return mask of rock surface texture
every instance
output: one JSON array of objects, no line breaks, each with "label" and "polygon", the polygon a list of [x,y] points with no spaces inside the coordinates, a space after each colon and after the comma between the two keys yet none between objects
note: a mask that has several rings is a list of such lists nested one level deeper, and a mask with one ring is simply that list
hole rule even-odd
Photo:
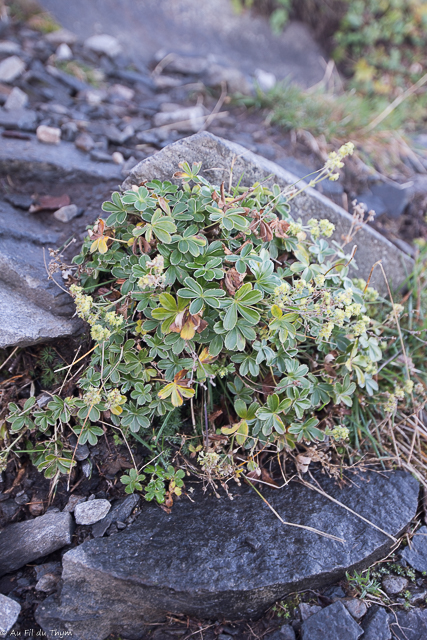
[{"label": "rock surface texture", "polygon": [[11,629],[15,623],[18,617],[21,610],[21,606],[16,601],[1,594],[0,595],[0,636],[6,635]]},{"label": "rock surface texture", "polygon": [[[91,540],[66,553],[63,558],[63,585],[60,602],[50,597],[39,606],[36,616],[39,624],[47,633],[54,628],[72,632],[75,640],[104,640],[110,633],[117,632],[132,640],[138,637],[138,630],[143,621],[161,618],[167,612],[186,614],[200,618],[221,618],[234,619],[259,616],[268,606],[288,593],[306,588],[314,588],[343,577],[346,570],[361,569],[385,554],[392,544],[391,538],[328,498],[296,483],[292,483],[283,491],[264,490],[264,494],[285,521],[308,526],[342,538],[343,543],[303,529],[283,525],[249,488],[243,487],[236,491],[233,502],[195,491],[192,502],[184,498],[175,504],[171,514],[167,515],[151,504],[145,504],[141,515],[126,531],[110,537]],[[324,491],[392,536],[397,536],[416,513],[419,485],[410,474],[398,471],[386,477],[373,473],[351,476],[352,483],[341,490],[333,481],[322,476],[316,477]],[[359,627],[342,604],[338,603],[350,624]]]},{"label": "rock surface texture", "polygon": [[411,541],[411,545],[407,547],[403,550],[402,557],[415,569],[422,573],[427,571],[427,527],[423,526],[416,532]]},{"label": "rock surface texture", "polygon": [[0,532],[0,576],[18,569],[27,563],[47,555],[71,543],[73,528],[73,519],[70,513],[51,512],[31,520],[15,523],[8,526]]},{"label": "rock surface texture", "polygon": [[329,640],[356,640],[363,635],[363,630],[355,621],[341,602],[336,602],[313,616],[303,623],[302,628],[302,640],[324,640],[325,636]]},{"label": "rock surface texture", "polygon": [[[276,183],[283,188],[298,181],[295,176],[276,164],[251,152],[238,144],[221,139],[207,132],[203,132],[181,140],[167,147],[157,154],[139,163],[130,173],[122,186],[129,188],[134,184],[155,177],[162,180],[169,179],[177,169],[179,162],[202,162],[201,174],[215,184],[225,181],[229,183],[231,163],[236,183],[243,173],[241,184],[247,187],[272,175],[266,185]],[[410,270],[412,262],[410,258],[373,229],[368,226],[358,232],[357,241],[358,249],[356,259],[359,269],[356,273],[359,277],[368,278],[373,264],[376,260],[381,260],[387,276],[396,287],[406,278],[406,269]],[[296,219],[301,218],[305,224],[311,218],[326,218],[335,224],[336,229],[333,238],[342,243],[342,236],[348,233],[352,220],[349,213],[313,189],[308,188],[306,192],[291,202],[291,213]],[[387,291],[381,272],[374,272],[371,283],[382,291]]]}]

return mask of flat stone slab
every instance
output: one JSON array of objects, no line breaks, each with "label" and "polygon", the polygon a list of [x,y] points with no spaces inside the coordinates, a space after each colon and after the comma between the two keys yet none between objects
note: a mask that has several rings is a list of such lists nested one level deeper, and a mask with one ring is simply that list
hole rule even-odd
[{"label": "flat stone slab", "polygon": [[403,550],[402,556],[408,563],[412,567],[422,573],[427,571],[427,527],[423,526],[415,533],[411,541],[411,545],[407,547]]},{"label": "flat stone slab", "polygon": [[0,635],[3,636],[7,634],[11,630],[17,619],[21,610],[20,604],[14,600],[0,593]]},{"label": "flat stone slab", "polygon": [[51,512],[34,519],[8,525],[0,533],[0,576],[18,569],[30,562],[47,555],[71,543],[74,525],[72,515],[64,512]]},{"label": "flat stone slab", "polygon": [[[123,184],[123,188],[128,188],[145,180],[156,178],[162,180],[169,179],[177,169],[179,162],[188,161],[190,165],[194,162],[202,162],[201,174],[214,184],[219,184],[224,181],[228,184],[233,161],[233,181],[235,185],[243,174],[241,185],[251,186],[254,182],[264,180],[267,176],[273,175],[266,185],[278,184],[281,188],[299,181],[297,177],[275,163],[253,153],[238,144],[225,140],[207,132],[202,132],[181,140],[166,147],[161,151],[136,165]],[[358,232],[354,242],[346,247],[351,254],[353,243],[358,245],[355,261],[359,271],[353,270],[353,275],[367,279],[374,263],[381,260],[387,276],[395,288],[403,282],[412,268],[413,263],[412,259],[372,228],[367,226]],[[314,189],[307,188],[306,192],[291,201],[291,214],[296,219],[301,218],[305,224],[311,218],[327,218],[337,227],[332,238],[341,244],[343,235],[347,235],[353,219],[350,214]],[[381,271],[377,267],[370,283],[384,293],[387,291]]]},{"label": "flat stone slab", "polygon": [[[273,603],[291,592],[317,587],[339,580],[348,571],[363,569],[388,553],[393,540],[373,526],[322,495],[296,482],[291,482],[284,490],[263,487],[262,492],[284,521],[312,527],[341,538],[343,543],[300,528],[284,525],[249,487],[235,488],[233,502],[225,496],[219,499],[198,489],[192,495],[192,502],[185,497],[175,503],[169,516],[153,504],[144,503],[140,517],[123,532],[107,538],[98,538],[84,543],[63,556],[63,586],[60,602],[50,597],[37,608],[36,620],[49,636],[49,629],[72,631],[74,640],[104,640],[110,633],[118,633],[131,640],[136,639],[144,621],[157,619],[167,612],[211,619],[239,619],[259,616]],[[419,484],[409,473],[397,471],[387,474],[369,472],[365,474],[349,474],[350,482],[341,490],[333,480],[317,474],[316,478],[323,490],[392,536],[397,536],[410,522],[417,511]]]},{"label": "flat stone slab", "polygon": [[26,346],[53,339],[75,335],[82,326],[82,322],[77,319],[69,319],[55,315],[35,304],[0,280],[0,298],[1,302],[0,309],[0,348],[17,345]]},{"label": "flat stone slab", "polygon": [[[318,613],[312,616],[302,624],[302,640],[324,640],[326,636],[328,640],[356,640],[363,635],[363,630],[355,621],[341,602],[338,601],[323,609]],[[327,636],[324,635],[327,629]]]},{"label": "flat stone slab", "polygon": [[115,180],[122,181],[121,167],[113,163],[95,162],[89,159],[88,155],[76,149],[73,143],[62,141],[57,145],[49,145],[39,142],[36,137],[32,135],[31,140],[22,140],[10,138],[2,138],[0,146],[0,174],[9,175],[20,174],[27,179],[39,179],[42,172],[52,174],[66,183],[82,180],[88,182]]}]

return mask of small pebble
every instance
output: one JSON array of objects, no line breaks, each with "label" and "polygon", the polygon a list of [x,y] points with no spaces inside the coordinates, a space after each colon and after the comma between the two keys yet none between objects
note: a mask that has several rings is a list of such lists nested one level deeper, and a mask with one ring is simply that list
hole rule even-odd
[{"label": "small pebble", "polygon": [[75,494],[71,495],[66,505],[63,510],[65,512],[73,512],[75,508],[77,505],[86,501],[86,496],[74,495]]},{"label": "small pebble", "polygon": [[35,586],[35,590],[42,592],[47,593],[51,591],[55,588],[58,581],[60,577],[52,573],[46,573],[39,579]]},{"label": "small pebble", "polygon": [[343,603],[351,615],[357,620],[361,619],[365,615],[367,611],[367,607],[365,603],[361,600],[355,598],[348,600],[344,600]]},{"label": "small pebble", "polygon": [[124,164],[125,161],[123,156],[121,152],[120,152],[117,151],[112,154],[112,158],[114,162],[114,163],[119,164],[119,165]]},{"label": "small pebble", "polygon": [[[53,216],[58,220],[64,223],[66,223],[70,221],[78,215],[79,211],[78,207],[74,204],[69,204],[71,205],[64,206],[54,212]],[[85,459],[84,457],[80,459]]]},{"label": "small pebble", "polygon": [[92,137],[87,133],[80,133],[76,138],[75,142],[75,146],[79,149],[86,152],[90,152],[94,147],[95,143]]},{"label": "small pebble", "polygon": [[408,580],[401,576],[388,575],[383,578],[382,583],[383,588],[385,592],[389,595],[393,595],[401,593],[405,589],[407,588],[408,584]]},{"label": "small pebble", "polygon": [[73,53],[71,49],[68,44],[64,43],[61,43],[58,47],[55,54],[57,62],[58,61],[68,61],[72,59],[73,57]]},{"label": "small pebble", "polygon": [[43,143],[50,144],[59,144],[61,139],[61,131],[59,128],[51,127],[44,125],[40,125],[37,129],[36,133],[39,141]]},{"label": "small pebble", "polygon": [[0,62],[0,82],[4,82],[9,83],[13,82],[22,74],[25,69],[25,64],[18,56],[14,55],[5,59]]},{"label": "small pebble", "polygon": [[90,525],[95,523],[105,517],[110,510],[111,506],[109,501],[102,499],[95,499],[76,505],[74,512],[76,523],[80,525]]}]

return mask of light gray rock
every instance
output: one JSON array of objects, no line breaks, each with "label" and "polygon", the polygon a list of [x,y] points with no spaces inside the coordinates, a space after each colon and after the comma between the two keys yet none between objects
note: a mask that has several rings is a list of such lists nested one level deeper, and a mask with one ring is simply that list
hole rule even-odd
[{"label": "light gray rock", "polygon": [[73,512],[76,506],[81,503],[86,501],[86,497],[73,494],[72,494],[63,510],[65,512]]},{"label": "light gray rock", "polygon": [[[164,67],[167,71],[187,75],[200,75],[204,73],[208,66],[208,60],[206,57],[196,56],[186,56],[175,54],[170,54],[166,59],[167,63]],[[165,58],[165,51],[161,51],[156,57],[158,62],[163,58]]]},{"label": "light gray rock", "polygon": [[18,56],[14,55],[5,59],[0,62],[0,82],[12,83],[14,81],[24,72],[25,68],[25,63]]},{"label": "light gray rock", "polygon": [[[272,178],[265,184],[270,185],[276,183],[283,188],[296,182],[297,178],[274,163],[253,153],[241,146],[217,137],[207,132],[203,132],[171,144],[158,153],[141,162],[133,169],[124,183],[124,188],[129,188],[133,184],[138,184],[143,180],[155,177],[162,180],[169,179],[177,169],[178,163],[185,160],[190,163],[202,161],[201,174],[215,184],[229,180],[231,166],[234,159],[233,173],[236,182],[243,175],[241,184],[248,186],[272,174]],[[355,239],[358,248],[354,263],[360,268],[356,271],[353,265],[351,272],[354,276],[368,278],[373,264],[381,259],[386,275],[395,287],[404,281],[413,264],[413,260],[368,225],[359,232]],[[291,201],[291,213],[296,219],[301,218],[305,224],[310,218],[328,218],[336,227],[333,237],[337,242],[342,242],[342,236],[348,233],[352,220],[350,214],[313,189],[308,188],[305,192]],[[370,284],[386,294],[386,288],[381,272],[375,270]]]},{"label": "light gray rock", "polygon": [[131,515],[133,510],[139,504],[140,500],[139,496],[136,494],[132,494],[114,504],[112,508],[106,516],[92,527],[92,533],[95,538],[103,536],[112,523],[123,522]]},{"label": "light gray rock", "polygon": [[304,621],[308,619],[308,618],[322,610],[322,607],[321,607],[317,605],[311,605],[307,603],[302,603],[298,606],[298,610],[301,621]]},{"label": "light gray rock", "polygon": [[24,346],[59,338],[75,335],[82,326],[80,320],[71,320],[57,316],[31,302],[28,298],[17,292],[0,280],[0,297],[1,301],[0,310],[0,348],[17,345]]},{"label": "light gray rock", "polygon": [[100,54],[104,54],[112,58],[116,57],[123,50],[118,40],[114,37],[110,35],[104,34],[99,34],[90,37],[84,42],[85,47],[96,53]]},{"label": "light gray rock", "polygon": [[302,640],[325,640],[325,636],[329,640],[356,640],[363,635],[363,630],[355,621],[341,602],[339,601],[325,608],[320,612],[312,616],[302,624]]},{"label": "light gray rock", "polygon": [[111,508],[111,504],[108,500],[102,499],[96,499],[80,503],[75,506],[74,513],[76,523],[80,525],[91,525],[96,523],[101,520],[107,515]]},{"label": "light gray rock", "polygon": [[[220,499],[196,489],[192,495],[193,502],[183,499],[176,502],[170,514],[166,514],[153,504],[144,504],[141,514],[132,525],[112,536],[90,540],[63,555],[63,584],[60,603],[49,597],[37,610],[37,621],[47,633],[52,629],[72,631],[75,640],[102,640],[112,633],[120,633],[125,637],[137,637],[143,620],[159,618],[167,612],[211,619],[223,617],[229,620],[254,617],[291,592],[317,587],[340,579],[347,571],[360,570],[388,553],[392,540],[336,503],[300,484],[291,482],[283,491],[264,488],[263,494],[284,520],[313,527],[342,537],[346,542],[338,542],[308,531],[282,524],[248,487],[235,488],[233,502],[225,496]],[[332,480],[316,473],[316,479],[326,493],[395,536],[406,526],[417,511],[419,485],[410,474],[398,470],[386,478],[375,473],[357,476],[357,480],[340,489]],[[337,602],[350,628],[360,629],[343,605]],[[305,624],[318,617],[321,612],[308,619]],[[244,541],[250,536],[256,544]]]},{"label": "light gray rock", "polygon": [[362,622],[361,625],[364,632],[363,640],[391,640],[392,637],[390,629],[390,617],[387,613],[386,609],[377,605],[373,605],[369,610]]},{"label": "light gray rock", "polygon": [[57,584],[59,580],[59,576],[53,573],[45,573],[37,582],[35,586],[35,590],[41,592],[48,593],[54,589],[55,589]]},{"label": "light gray rock", "polygon": [[50,512],[34,519],[8,525],[0,533],[0,576],[18,569],[26,564],[60,549],[71,543],[73,528],[73,519],[70,513]]},{"label": "light gray rock", "polygon": [[160,112],[156,113],[153,119],[153,123],[155,127],[161,127],[168,126],[178,131],[197,131],[204,125],[204,111],[202,106],[194,106],[196,107],[182,108],[167,112]]},{"label": "light gray rock", "polygon": [[18,111],[26,107],[28,103],[28,95],[18,87],[14,87],[8,97],[3,107],[8,111]]},{"label": "light gray rock", "polygon": [[79,215],[79,209],[76,204],[71,204],[60,208],[54,212],[53,216],[58,220],[64,223],[66,223],[70,221],[74,218]]},{"label": "light gray rock", "polygon": [[354,619],[359,620],[365,615],[367,611],[367,607],[365,603],[361,600],[353,598],[349,600],[344,600],[343,603],[346,608]]},{"label": "light gray rock", "polygon": [[3,55],[9,55],[18,54],[21,52],[21,48],[19,44],[15,42],[6,40],[2,41],[0,41],[0,54]]},{"label": "light gray rock", "polygon": [[17,620],[20,612],[21,608],[20,604],[14,600],[0,593],[0,635],[6,635],[10,631]]},{"label": "light gray rock", "polygon": [[40,142],[47,144],[54,144],[56,145],[60,143],[61,139],[61,129],[44,125],[40,125],[36,131],[37,137]]},{"label": "light gray rock", "polygon": [[395,595],[400,593],[407,588],[408,584],[408,580],[402,576],[387,575],[383,578],[382,582],[382,586],[385,592],[389,595]]},{"label": "light gray rock", "polygon": [[73,53],[71,49],[68,44],[64,43],[61,43],[58,47],[55,53],[56,60],[59,61],[68,61],[72,59],[73,57]]},{"label": "light gray rock", "polygon": [[416,532],[411,541],[411,545],[405,548],[402,553],[402,557],[415,569],[422,573],[427,571],[427,527],[423,526]]},{"label": "light gray rock", "polygon": [[262,91],[267,92],[271,90],[276,85],[277,81],[276,77],[273,73],[267,72],[261,69],[256,69],[254,75],[256,83]]},{"label": "light gray rock", "polygon": [[77,35],[66,29],[60,29],[47,34],[44,37],[50,44],[55,45],[59,45],[63,43],[69,45],[73,45],[77,40]]}]

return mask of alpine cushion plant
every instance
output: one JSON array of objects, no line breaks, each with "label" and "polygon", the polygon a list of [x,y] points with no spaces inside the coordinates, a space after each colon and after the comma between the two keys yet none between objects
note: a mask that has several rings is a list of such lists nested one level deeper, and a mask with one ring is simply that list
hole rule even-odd
[{"label": "alpine cushion plant", "polygon": [[[327,242],[335,228],[328,220],[311,220],[305,225],[291,217],[289,202],[295,191],[255,184],[251,188],[215,186],[199,175],[202,165],[182,163],[174,178],[182,181],[182,186],[154,179],[121,194],[116,191],[102,209],[108,214],[91,228],[80,252],[74,259],[75,271],[70,288],[78,315],[88,323],[94,344],[88,368],[78,382],[78,396],[64,398],[54,397],[44,410],[11,405],[8,420],[12,433],[37,433],[33,460],[46,469],[45,459],[56,452],[62,463],[48,463],[49,473],[69,472],[75,462],[71,450],[63,450],[66,430],[71,429],[83,443],[95,444],[101,433],[119,433],[132,447],[132,436],[157,458],[156,466],[138,467],[121,479],[128,493],[140,489],[147,476],[146,498],[169,503],[181,492],[183,474],[170,463],[188,467],[188,456],[197,458],[198,466],[191,464],[192,472],[214,479],[238,478],[242,472],[258,473],[260,452],[298,453],[298,447],[334,447],[348,438],[356,411],[382,419],[397,409],[395,389],[390,379],[378,375],[383,353],[389,346],[392,318],[377,311],[387,305],[365,282],[349,277],[349,263],[356,268],[354,257],[335,241]],[[353,151],[350,143],[330,156],[320,176],[335,179],[344,157]],[[416,403],[419,408],[425,400],[421,387],[415,394],[407,369],[405,386],[399,389],[401,406]]]}]

